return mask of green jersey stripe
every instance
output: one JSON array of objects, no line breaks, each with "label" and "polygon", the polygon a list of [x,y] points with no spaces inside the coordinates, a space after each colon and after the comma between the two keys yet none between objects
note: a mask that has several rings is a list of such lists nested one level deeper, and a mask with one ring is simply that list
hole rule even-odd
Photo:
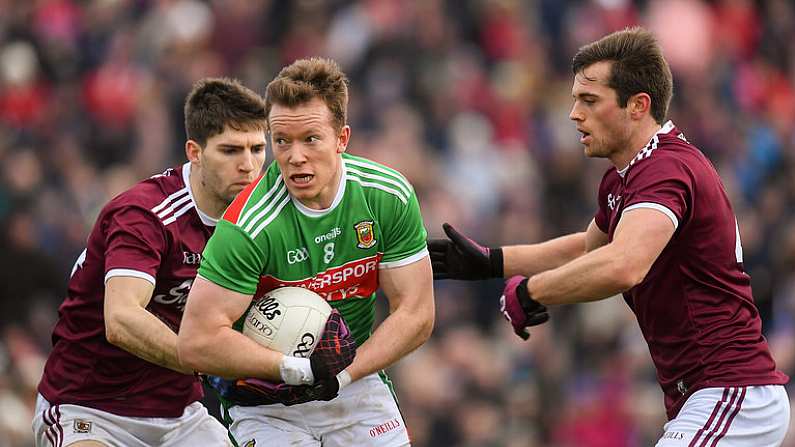
[{"label": "green jersey stripe", "polygon": [[379,183],[368,182],[363,180],[359,178],[354,175],[349,175],[346,177],[350,180],[355,181],[359,183],[364,187],[369,187],[385,191],[397,197],[401,200],[403,204],[407,204],[407,198],[403,196],[400,192],[392,188],[386,186]]},{"label": "green jersey stripe", "polygon": [[410,192],[405,186],[405,185],[393,179],[376,174],[368,173],[357,170],[350,167],[346,167],[347,173],[353,173],[360,177],[374,180],[378,180],[384,182],[394,185],[400,189],[403,193],[405,197],[410,196]]},{"label": "green jersey stripe", "polygon": [[244,228],[242,227],[246,233],[250,233],[255,226],[266,216],[270,215],[274,206],[286,197],[290,198],[287,190],[286,185],[282,183],[280,188],[271,200],[268,201],[266,206],[255,216],[251,218]]},{"label": "green jersey stripe", "polygon": [[365,161],[361,159],[346,158],[344,161],[347,167],[350,165],[356,166],[367,169],[377,171],[394,178],[405,186],[401,189],[413,190],[410,184],[403,175],[396,171],[382,165],[378,165],[374,163]]},{"label": "green jersey stripe", "polygon": [[251,217],[256,210],[268,201],[274,193],[283,183],[281,176],[278,179],[267,193],[255,204],[244,212],[244,213],[238,221],[238,225],[242,227],[244,226],[246,221]]},{"label": "green jersey stripe", "polygon": [[275,210],[271,213],[269,217],[262,222],[251,234],[252,239],[256,238],[259,233],[271,222],[278,216],[283,208],[289,203],[291,199],[288,193],[284,198],[278,205]]}]

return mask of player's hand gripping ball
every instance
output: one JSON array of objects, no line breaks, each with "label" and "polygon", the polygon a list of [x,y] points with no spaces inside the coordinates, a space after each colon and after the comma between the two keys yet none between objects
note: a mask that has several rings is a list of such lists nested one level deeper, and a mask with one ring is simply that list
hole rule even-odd
[{"label": "player's hand gripping ball", "polygon": [[258,395],[267,402],[277,402],[286,405],[292,405],[317,400],[330,400],[337,396],[339,385],[337,375],[351,364],[355,356],[356,350],[356,344],[344,320],[337,310],[333,310],[325,324],[322,334],[310,358],[311,365],[315,381],[314,385],[290,385],[253,378],[238,380],[236,384],[239,388]]}]

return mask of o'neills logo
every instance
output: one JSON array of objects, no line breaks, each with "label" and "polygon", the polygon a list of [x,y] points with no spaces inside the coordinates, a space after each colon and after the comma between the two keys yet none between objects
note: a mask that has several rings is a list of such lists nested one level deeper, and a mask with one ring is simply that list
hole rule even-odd
[{"label": "o'neills logo", "polygon": [[395,418],[382,424],[372,427],[369,432],[370,437],[374,438],[401,427],[399,419]]},{"label": "o'neills logo", "polygon": [[358,248],[365,249],[370,248],[374,246],[376,242],[373,230],[373,221],[361,221],[354,226],[358,243],[357,246]]}]

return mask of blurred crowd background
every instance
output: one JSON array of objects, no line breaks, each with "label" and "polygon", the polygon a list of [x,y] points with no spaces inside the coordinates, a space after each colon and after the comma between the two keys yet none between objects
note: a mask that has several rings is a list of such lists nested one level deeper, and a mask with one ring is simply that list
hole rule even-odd
[{"label": "blurred crowd background", "polygon": [[[675,75],[675,94],[669,116],[718,167],[738,214],[745,260],[775,358],[785,373],[795,374],[795,42],[795,7],[790,0],[577,0],[282,0],[0,0],[0,446],[32,446],[30,424],[36,388],[50,344],[49,337],[71,268],[102,205],[130,184],[184,161],[182,103],[194,80],[207,76],[233,76],[260,93],[280,67],[300,57],[319,55],[335,58],[351,78],[351,151],[402,170],[416,187],[430,236],[439,238],[444,220],[488,244],[532,242],[584,229],[595,211],[596,186],[608,163],[584,158],[574,126],[569,120],[571,77],[569,61],[579,46],[627,25],[641,24],[656,32]],[[633,316],[619,297],[593,304],[555,308],[550,323],[534,329],[528,343],[514,336],[497,311],[501,281],[474,284],[436,282],[437,321],[433,339],[390,371],[415,446],[510,447],[629,447],[654,445],[666,418],[650,357]],[[784,446],[795,447],[795,435]]]}]

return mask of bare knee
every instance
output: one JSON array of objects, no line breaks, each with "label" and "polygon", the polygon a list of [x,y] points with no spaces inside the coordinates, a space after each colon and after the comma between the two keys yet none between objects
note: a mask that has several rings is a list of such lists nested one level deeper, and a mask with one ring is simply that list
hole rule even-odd
[{"label": "bare knee", "polygon": [[69,444],[65,447],[108,447],[107,445],[98,441],[90,440],[85,440],[83,441],[78,441],[74,443]]}]

